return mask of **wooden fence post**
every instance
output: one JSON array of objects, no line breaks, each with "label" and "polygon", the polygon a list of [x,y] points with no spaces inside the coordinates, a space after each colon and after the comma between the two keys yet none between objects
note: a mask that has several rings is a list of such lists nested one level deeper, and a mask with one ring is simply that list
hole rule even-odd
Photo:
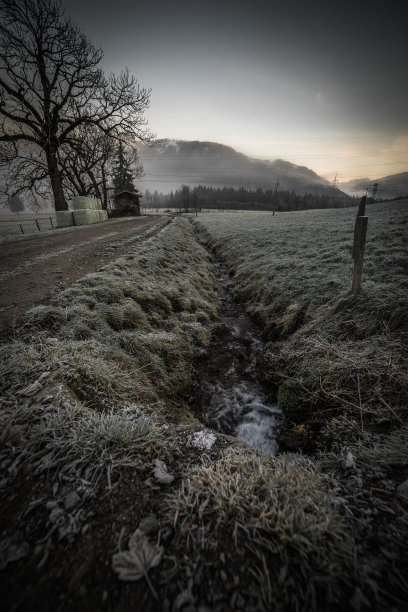
[{"label": "wooden fence post", "polygon": [[360,291],[362,278],[364,254],[366,241],[368,217],[364,215],[366,202],[366,198],[364,195],[361,199],[355,225],[352,254],[354,261],[354,267],[351,294],[355,295]]}]

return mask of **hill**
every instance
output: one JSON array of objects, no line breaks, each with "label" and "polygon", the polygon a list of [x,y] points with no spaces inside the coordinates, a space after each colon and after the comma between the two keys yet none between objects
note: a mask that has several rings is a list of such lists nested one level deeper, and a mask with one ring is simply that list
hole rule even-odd
[{"label": "hill", "polygon": [[[251,158],[227,146],[212,142],[170,140],[163,139],[155,141],[153,146],[143,146],[139,152],[145,169],[145,176],[142,185],[145,189],[167,193],[180,187],[181,184],[196,185],[211,185],[217,187],[236,187],[274,189],[293,191],[300,194],[309,193],[316,195],[333,195],[333,188],[329,182],[308,168],[280,159],[268,161]],[[337,190],[339,197],[346,197],[344,193]]]},{"label": "hill", "polygon": [[352,196],[356,196],[365,195],[367,187],[369,189],[369,193],[374,183],[378,183],[378,189],[377,194],[380,198],[389,199],[408,195],[408,171],[396,174],[387,176],[373,180],[368,178],[350,180],[339,184],[340,189]]}]

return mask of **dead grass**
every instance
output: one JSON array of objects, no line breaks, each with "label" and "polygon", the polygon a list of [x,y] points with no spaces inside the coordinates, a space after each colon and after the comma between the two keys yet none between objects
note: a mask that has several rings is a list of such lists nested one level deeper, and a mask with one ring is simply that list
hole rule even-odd
[{"label": "dead grass", "polygon": [[111,488],[111,476],[124,467],[137,467],[143,461],[143,451],[150,443],[159,448],[161,443],[161,436],[156,417],[151,408],[138,405],[130,405],[115,412],[98,413],[88,410],[81,405],[65,402],[57,408],[52,406],[42,412],[33,410],[28,414],[21,410],[14,415],[13,423],[20,422],[25,423],[30,415],[30,427],[25,433],[28,442],[24,445],[24,457],[22,463],[31,465],[37,475],[43,472],[56,469],[61,476],[65,475],[71,478],[81,478],[95,486],[101,477],[105,477],[107,485]]},{"label": "dead grass", "polygon": [[266,339],[263,365],[266,377],[275,389],[279,405],[291,421],[302,424],[324,409],[342,409],[369,423],[387,412],[383,402],[391,406],[397,417],[394,422],[406,417],[404,410],[408,400],[408,327],[408,283],[406,275],[408,257],[404,242],[408,211],[405,201],[372,205],[367,210],[369,220],[362,292],[357,296],[350,296],[352,272],[351,248],[356,210],[352,209],[301,212],[276,215],[201,215],[200,224],[210,245],[218,251],[234,274],[234,286],[237,296],[247,304],[248,311],[262,326]]},{"label": "dead grass", "polygon": [[[20,350],[13,344],[3,349],[13,378],[36,369],[33,365],[53,370],[87,406],[99,409],[115,409],[123,402],[153,401],[180,396],[187,391],[192,379],[191,362],[195,351],[209,342],[209,323],[217,316],[207,254],[195,242],[190,224],[181,219],[165,227],[157,237],[152,237],[123,257],[74,283],[71,287],[54,297],[51,304],[33,308],[24,315],[18,335]],[[172,342],[162,342],[166,334],[171,334]]]},{"label": "dead grass", "polygon": [[[250,594],[256,605],[253,609],[299,610],[327,610],[332,605],[347,601],[358,578],[354,563],[353,543],[342,519],[334,508],[330,497],[312,462],[298,455],[286,455],[269,460],[252,450],[229,448],[218,461],[214,462],[204,458],[202,464],[192,470],[178,492],[168,497],[167,504],[175,525],[190,543],[193,550],[203,548],[211,551],[222,538],[228,556],[244,546],[248,561],[242,569],[242,582],[249,571],[254,577]],[[197,538],[191,537],[194,524],[199,524],[201,531]]]}]

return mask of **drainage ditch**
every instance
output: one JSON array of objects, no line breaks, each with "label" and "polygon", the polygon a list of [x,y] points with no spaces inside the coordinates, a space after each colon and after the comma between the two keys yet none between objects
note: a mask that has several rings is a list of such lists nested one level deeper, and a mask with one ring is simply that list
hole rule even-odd
[{"label": "drainage ditch", "polygon": [[274,456],[278,451],[277,436],[282,420],[281,410],[273,403],[273,399],[262,383],[258,364],[262,348],[261,334],[240,304],[232,296],[232,283],[226,266],[213,252],[209,251],[214,268],[215,285],[220,301],[219,311],[220,319],[212,334],[211,342],[206,354],[195,362],[196,379],[191,408],[207,426],[225,434],[232,435],[258,449],[264,454]]}]

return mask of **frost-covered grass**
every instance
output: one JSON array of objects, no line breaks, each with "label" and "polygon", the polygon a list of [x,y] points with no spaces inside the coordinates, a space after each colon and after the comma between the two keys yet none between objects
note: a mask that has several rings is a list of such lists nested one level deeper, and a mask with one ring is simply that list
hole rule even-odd
[{"label": "frost-covered grass", "polygon": [[267,341],[264,354],[264,372],[275,389],[279,405],[293,423],[302,423],[324,408],[340,408],[352,412],[364,430],[364,422],[387,412],[387,417],[394,421],[393,411],[400,414],[408,399],[407,375],[408,255],[406,247],[408,215],[407,201],[369,205],[366,210],[369,220],[362,290],[356,297],[350,295],[353,265],[351,253],[356,209],[319,210],[275,214],[224,214],[200,215],[199,224],[210,245],[223,257],[234,276],[234,286],[238,298],[246,303],[248,310],[263,328]]},{"label": "frost-covered grass", "polygon": [[[225,549],[227,557],[226,570],[239,549],[245,547],[246,561],[243,568],[245,576],[251,575],[250,595],[255,600],[251,609],[274,610],[326,610],[349,599],[358,574],[354,565],[354,548],[351,533],[335,508],[325,485],[312,462],[299,455],[288,454],[270,460],[250,449],[237,449],[233,447],[226,450],[221,458],[215,462],[204,458],[202,464],[193,468],[179,491],[169,496],[167,502],[173,521],[195,546],[211,551],[220,539],[227,544]],[[193,531],[198,522],[201,531]]]},{"label": "frost-covered grass", "polygon": [[65,402],[57,408],[53,406],[43,410],[25,408],[15,411],[8,424],[3,421],[3,434],[5,441],[14,435],[21,427],[26,441],[24,445],[24,457],[18,457],[22,462],[31,464],[36,475],[56,468],[60,476],[82,478],[94,485],[102,477],[106,477],[109,488],[111,484],[111,474],[125,467],[134,467],[144,448],[152,443],[160,447],[161,435],[157,418],[152,410],[139,405],[128,405],[114,412],[110,411],[102,414],[87,409],[79,403],[73,404]]},{"label": "frost-covered grass", "polygon": [[127,255],[82,278],[53,298],[50,304],[33,307],[23,316],[16,342],[2,348],[4,368],[12,373],[1,382],[6,395],[13,394],[28,381],[45,370],[52,370],[54,378],[66,382],[76,396],[89,407],[100,409],[115,409],[120,402],[169,400],[179,397],[190,385],[192,372],[191,361],[197,349],[209,342],[208,324],[217,314],[208,258],[204,250],[196,245],[189,222],[178,219],[156,236],[130,250]]},{"label": "frost-covered grass", "polygon": [[[408,390],[408,302],[407,253],[408,203],[404,201],[368,206],[369,222],[362,290],[358,296],[350,296],[353,265],[351,255],[356,209],[282,213],[278,215],[256,214],[200,215],[199,228],[206,240],[226,262],[233,276],[234,291],[264,331],[265,341],[262,368],[286,417],[286,429],[280,437],[281,447],[300,448],[317,453],[313,471],[318,480],[308,477],[304,487],[314,499],[314,486],[327,483],[331,507],[344,517],[343,527],[353,543],[354,565],[348,565],[347,554],[331,565],[334,574],[326,579],[313,564],[324,554],[330,565],[330,540],[317,534],[311,549],[312,562],[302,551],[295,552],[302,560],[299,575],[296,568],[290,568],[297,584],[287,592],[285,583],[279,595],[274,594],[275,578],[269,566],[260,585],[269,585],[266,609],[314,609],[315,596],[323,585],[322,609],[338,609],[331,603],[332,587],[344,593],[341,581],[344,577],[357,585],[352,596],[342,609],[383,609],[390,605],[402,611],[407,593],[406,581],[408,524],[406,510],[406,449]],[[208,494],[202,469],[188,483],[177,501],[180,513],[188,517],[187,505],[203,504],[200,487]],[[291,493],[286,503],[290,516],[299,518],[307,504],[292,488],[292,480],[301,482],[308,470],[293,472],[284,487]],[[206,516],[212,527],[214,519],[223,524],[225,515],[237,526],[238,515],[215,494],[216,516]],[[295,545],[307,546],[307,541],[294,532],[287,540],[285,551]],[[241,478],[241,469],[235,473],[226,468],[225,477],[232,483],[220,485],[221,492]],[[267,543],[279,550],[274,532]],[[279,520],[280,525],[287,524],[285,507]],[[263,560],[254,566],[259,575],[265,565]],[[261,504],[250,512],[257,517]],[[279,477],[277,493],[285,479]],[[284,453],[278,460],[291,461]],[[324,582],[313,583],[319,574]],[[307,579],[309,566],[315,570]],[[313,509],[310,519],[319,517]],[[322,509],[326,502],[321,492]]]},{"label": "frost-covered grass", "polygon": [[[192,383],[192,361],[196,351],[207,345],[209,338],[209,324],[216,316],[216,304],[208,255],[196,242],[189,221],[179,219],[145,242],[128,249],[128,253],[94,273],[87,275],[53,298],[49,304],[34,307],[21,317],[15,341],[0,348],[1,423],[3,428],[25,427],[24,443],[17,454],[23,463],[30,463],[35,456],[39,462],[44,455],[52,457],[46,465],[75,475],[88,473],[88,477],[125,465],[128,448],[134,454],[153,438],[160,439],[159,428],[145,418],[146,411],[162,423],[191,422],[193,418],[183,399]],[[24,391],[37,380],[37,393],[26,396]],[[131,420],[124,420],[124,410],[130,405]],[[39,412],[29,407],[44,404]]]}]

